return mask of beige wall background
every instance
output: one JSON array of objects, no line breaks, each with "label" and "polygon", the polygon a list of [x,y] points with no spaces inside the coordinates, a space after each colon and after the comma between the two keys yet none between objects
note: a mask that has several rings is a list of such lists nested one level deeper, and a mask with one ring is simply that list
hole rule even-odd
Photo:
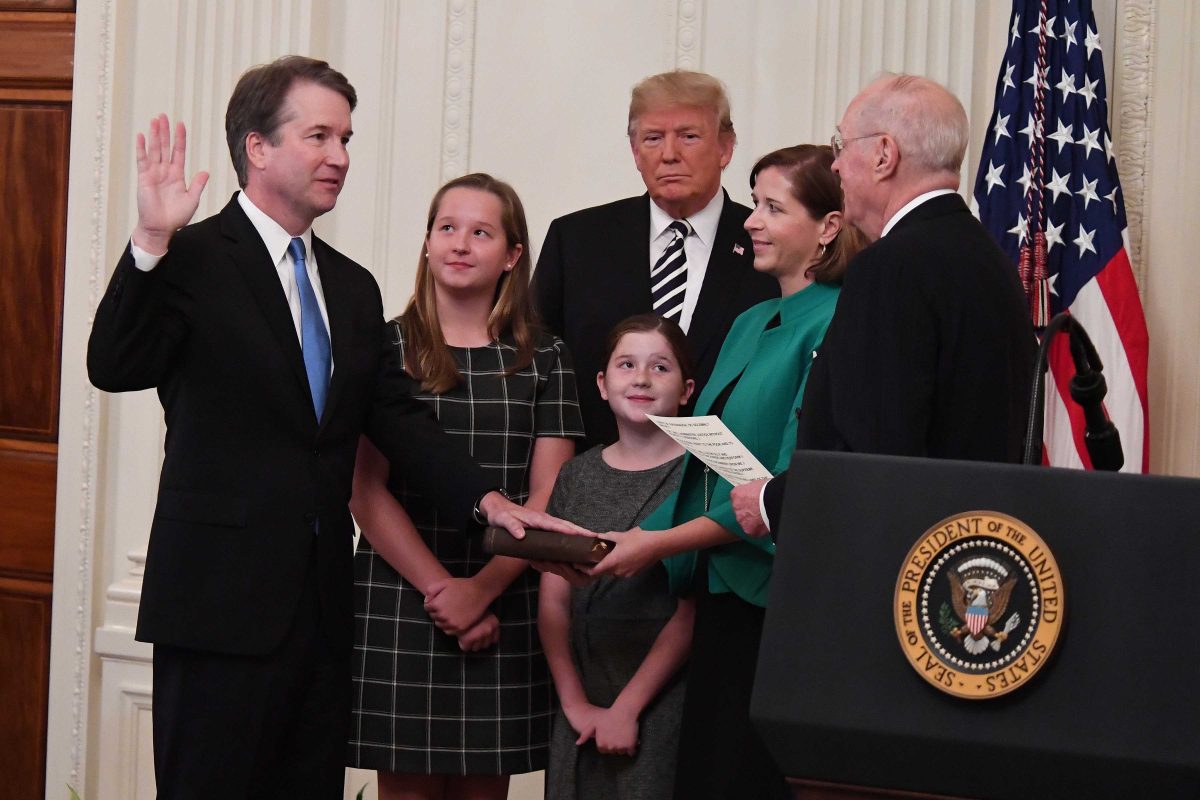
[{"label": "beige wall background", "polygon": [[[975,145],[964,169],[964,186],[971,186],[1010,20],[1008,0],[466,0],[176,0],[90,0],[79,7],[70,191],[47,795],[63,798],[68,781],[90,800],[137,800],[154,797],[150,741],[150,649],[132,639],[163,438],[162,412],[153,393],[105,396],[89,387],[82,367],[91,316],[135,218],[132,139],[159,110],[189,122],[189,168],[213,171],[199,216],[215,213],[237,187],[223,139],[223,108],[237,76],[247,67],[293,51],[326,58],[343,70],[359,89],[350,177],[337,210],[316,223],[321,235],[375,272],[389,311],[399,311],[410,293],[427,201],[441,181],[470,170],[487,170],[515,184],[525,202],[535,243],[554,217],[575,209],[643,191],[623,134],[629,87],[645,75],[680,66],[712,71],[728,84],[740,141],[724,182],[736,200],[748,200],[746,176],[755,156],[782,145],[827,140],[847,100],[881,69],[923,72],[951,86],[970,113]],[[1193,311],[1200,279],[1190,260],[1200,249],[1194,190],[1200,183],[1200,153],[1195,142],[1200,103],[1200,12],[1195,4],[1145,0],[1095,0],[1107,70],[1113,130],[1130,218],[1133,255],[1149,322],[1152,468],[1159,473],[1200,476],[1200,315]],[[514,780],[512,797],[540,797],[540,776]],[[351,775],[347,797],[372,777]]]}]

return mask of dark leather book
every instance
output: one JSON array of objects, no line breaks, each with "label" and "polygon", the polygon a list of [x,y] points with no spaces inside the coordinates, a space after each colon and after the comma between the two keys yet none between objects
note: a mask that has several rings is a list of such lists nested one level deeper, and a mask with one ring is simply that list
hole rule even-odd
[{"label": "dark leather book", "polygon": [[517,540],[505,528],[489,527],[484,531],[483,545],[484,551],[493,555],[503,555],[532,560],[587,564],[598,563],[615,547],[615,543],[609,540],[582,535],[564,534],[542,529],[526,529],[524,539]]}]

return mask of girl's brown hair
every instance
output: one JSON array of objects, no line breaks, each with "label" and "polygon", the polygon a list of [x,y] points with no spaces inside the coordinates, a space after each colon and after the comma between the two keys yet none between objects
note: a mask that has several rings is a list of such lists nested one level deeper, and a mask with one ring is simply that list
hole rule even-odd
[{"label": "girl's brown hair", "polygon": [[677,362],[684,382],[694,378],[694,364],[691,356],[689,344],[684,333],[677,323],[652,312],[648,312],[629,317],[619,322],[610,332],[606,340],[604,362],[605,367],[623,336],[629,333],[658,332],[666,339]]},{"label": "girl's brown hair", "polygon": [[[519,197],[510,185],[484,173],[472,173],[453,180],[441,187],[432,199],[427,217],[426,234],[431,233],[443,196],[453,188],[466,188],[485,191],[497,197],[501,204],[501,224],[509,250],[521,244],[521,252],[512,268],[500,276],[488,322],[489,335],[495,340],[508,335],[516,346],[517,356],[508,373],[527,367],[532,361],[535,345],[537,321],[529,289],[531,270],[531,251],[525,213]],[[433,273],[429,266],[427,249],[423,242],[419,258],[414,294],[400,319],[406,342],[405,367],[413,377],[419,379],[424,390],[435,394],[447,391],[461,382],[461,374],[443,335],[438,318]]]}]

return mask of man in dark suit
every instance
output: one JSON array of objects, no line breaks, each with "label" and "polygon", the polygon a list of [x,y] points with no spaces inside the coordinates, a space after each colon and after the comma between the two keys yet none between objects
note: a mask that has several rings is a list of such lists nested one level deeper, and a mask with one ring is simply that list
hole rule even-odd
[{"label": "man in dark suit", "polygon": [[[812,368],[801,409],[797,447],[938,458],[1019,462],[1032,374],[1035,339],[1017,272],[955,192],[968,140],[967,118],[959,100],[937,83],[917,76],[889,75],[874,81],[849,104],[832,142],[845,199],[845,220],[855,224],[874,242],[850,263],[837,309]],[[737,487],[733,498],[738,520],[747,531],[765,534],[764,511],[772,531],[777,530],[787,474]]]},{"label": "man in dark suit", "polygon": [[114,392],[157,387],[168,427],[156,510],[148,550],[136,638],[155,644],[153,713],[156,776],[160,798],[341,797],[349,715],[353,523],[347,510],[357,443],[364,431],[410,480],[417,481],[464,530],[473,516],[520,531],[521,524],[556,525],[549,517],[520,509],[490,487],[471,457],[442,432],[428,407],[412,397],[413,382],[386,353],[380,292],[371,275],[312,234],[312,220],[333,208],[348,170],[354,88],[326,63],[292,55],[243,74],[229,102],[225,129],[242,190],[218,215],[179,230],[195,213],[207,174],[184,183],[185,129],[178,125],[173,149],[165,115],[152,121],[148,139],[138,136],[138,223],[96,313],[88,354],[89,375],[97,387]]},{"label": "man in dark suit", "polygon": [[551,222],[533,280],[536,305],[543,320],[570,348],[580,380],[580,402],[589,444],[616,441],[615,421],[591,378],[604,368],[605,340],[616,323],[629,316],[653,310],[679,323],[686,333],[696,365],[694,399],[702,391],[733,321],[744,309],[779,294],[776,281],[754,271],[751,241],[742,227],[751,210],[731,200],[721,186],[721,173],[731,159],[736,140],[727,96],[719,80],[702,73],[679,70],[645,78],[632,91],[627,130],[634,159],[648,193],[576,212]]}]

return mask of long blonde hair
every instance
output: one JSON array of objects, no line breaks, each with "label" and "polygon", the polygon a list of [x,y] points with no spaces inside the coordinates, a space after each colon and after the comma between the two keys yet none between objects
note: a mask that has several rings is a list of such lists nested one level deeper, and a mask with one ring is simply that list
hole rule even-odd
[{"label": "long blonde hair", "polygon": [[[526,217],[519,197],[510,185],[485,173],[472,173],[448,182],[439,189],[431,201],[427,218],[426,235],[431,232],[443,196],[451,189],[464,188],[486,191],[499,199],[501,204],[501,223],[509,250],[520,244],[521,252],[512,269],[501,275],[487,324],[489,335],[495,340],[508,335],[516,346],[517,356],[508,373],[527,367],[533,359],[537,321],[530,294],[531,254]],[[419,257],[414,293],[399,321],[406,341],[405,367],[427,392],[440,394],[458,385],[462,378],[452,353],[446,343],[438,317],[433,275],[429,265],[427,249],[423,243]]]}]

